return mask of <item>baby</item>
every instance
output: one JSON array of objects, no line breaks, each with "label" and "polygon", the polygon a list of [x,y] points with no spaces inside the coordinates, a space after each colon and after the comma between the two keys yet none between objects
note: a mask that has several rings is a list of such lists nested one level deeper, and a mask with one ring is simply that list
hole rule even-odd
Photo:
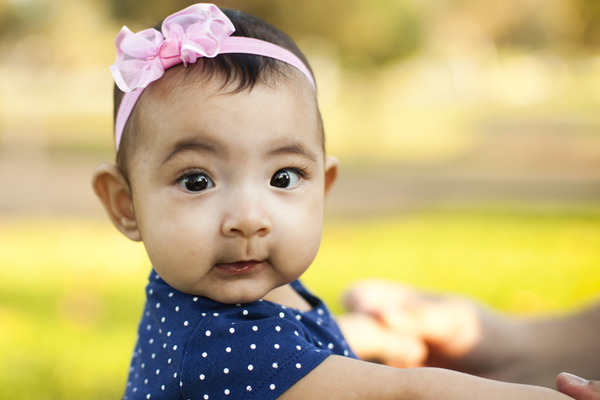
[{"label": "baby", "polygon": [[324,198],[337,177],[338,162],[325,156],[323,131],[312,73],[304,56],[285,34],[255,17],[232,10],[220,10],[211,4],[197,4],[166,18],[161,32],[151,29],[134,34],[124,27],[117,39],[117,63],[110,67],[118,87],[115,91],[117,165],[102,165],[96,170],[92,184],[115,226],[127,237],[144,244],[153,268],[146,291],[147,296],[124,399],[208,399],[231,398],[281,399],[414,398],[564,399],[568,397],[546,389],[504,384],[437,369],[400,370],[357,360],[324,304],[305,289],[297,279],[310,267],[320,246]]}]

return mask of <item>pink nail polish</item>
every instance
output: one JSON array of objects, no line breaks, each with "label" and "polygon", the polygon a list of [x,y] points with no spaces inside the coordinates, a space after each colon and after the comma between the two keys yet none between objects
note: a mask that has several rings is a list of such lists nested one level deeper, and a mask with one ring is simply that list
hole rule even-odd
[{"label": "pink nail polish", "polygon": [[588,384],[588,380],[586,380],[582,378],[575,375],[569,373],[563,372],[563,376],[564,374],[570,382],[574,385],[577,385],[584,386]]}]

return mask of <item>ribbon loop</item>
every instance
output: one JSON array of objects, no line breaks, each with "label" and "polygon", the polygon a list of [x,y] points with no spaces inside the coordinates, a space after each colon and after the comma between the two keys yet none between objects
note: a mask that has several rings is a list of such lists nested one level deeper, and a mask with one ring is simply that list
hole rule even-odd
[{"label": "ribbon loop", "polygon": [[162,26],[164,35],[153,29],[148,29],[134,34],[127,27],[123,27],[116,40],[117,54],[116,62],[110,68],[116,83],[123,92],[130,92],[139,88],[145,88],[152,82],[162,77],[166,69],[180,63],[195,63],[198,57],[214,57],[219,53],[221,42],[229,37],[235,30],[234,26],[224,13],[217,6],[210,4],[196,4],[166,18]]}]

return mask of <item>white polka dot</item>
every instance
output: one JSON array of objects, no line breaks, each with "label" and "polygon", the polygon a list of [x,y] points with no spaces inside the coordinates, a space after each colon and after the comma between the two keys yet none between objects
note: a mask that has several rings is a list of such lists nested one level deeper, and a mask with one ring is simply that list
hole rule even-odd
[{"label": "white polka dot", "polygon": [[171,331],[167,332],[167,336],[170,337],[171,336],[171,332],[169,332]]},{"label": "white polka dot", "polygon": [[255,348],[256,350],[256,345],[254,344],[252,344],[251,343],[250,348],[254,350]]},{"label": "white polka dot", "polygon": [[275,349],[279,349],[280,347],[280,345],[279,344],[275,344],[274,347]]},{"label": "white polka dot", "polygon": [[274,369],[278,368],[278,363],[273,363],[272,366]]},{"label": "white polka dot", "polygon": [[175,309],[176,312],[180,311],[179,310],[179,306],[176,306]]},{"label": "white polka dot", "polygon": [[235,331],[235,330],[233,327],[229,329],[229,332],[233,334]]},{"label": "white polka dot", "polygon": [[299,320],[301,320],[301,315],[297,314],[299,315],[296,315],[296,319]]},{"label": "white polka dot", "polygon": [[253,331],[257,331],[258,329],[258,327],[257,326],[253,326],[252,329]]},{"label": "white polka dot", "polygon": [[183,383],[181,380],[180,382],[180,387],[184,386],[183,385]]},{"label": "white polka dot", "polygon": [[225,395],[229,395],[230,394],[230,390],[229,389],[225,389],[224,393]]},{"label": "white polka dot", "polygon": [[202,380],[206,379],[205,378],[205,376],[206,375],[203,374],[199,375],[199,379]]},{"label": "white polka dot", "polygon": [[164,343],[163,346],[163,348],[166,348],[167,347],[167,343]]},{"label": "white polka dot", "polygon": [[281,330],[280,326],[276,326],[276,328],[275,328],[277,332],[281,331]]},{"label": "white polka dot", "polygon": [[274,384],[271,384],[270,387],[271,390],[275,390],[275,388],[276,388]]},{"label": "white polka dot", "polygon": [[254,367],[252,366],[254,365],[249,364],[251,365],[247,365],[249,366],[247,367],[249,371],[252,371]]},{"label": "white polka dot", "polygon": [[147,325],[147,330],[151,330],[151,325],[149,325],[151,324]]},{"label": "white polka dot", "polygon": [[216,317],[220,315],[217,313],[213,313],[213,317],[214,315]]},{"label": "white polka dot", "polygon": [[205,334],[207,337],[211,335],[210,329],[209,331],[208,329],[205,333]]},{"label": "white polka dot", "polygon": [[173,292],[170,292],[168,296],[171,297],[173,297]]},{"label": "white polka dot", "polygon": [[299,336],[298,332],[296,331],[294,331],[295,335],[298,336]]},{"label": "white polka dot", "polygon": [[149,292],[150,295],[154,294],[153,293],[153,289],[150,289]]},{"label": "white polka dot", "polygon": [[156,371],[156,375],[159,375],[160,371],[158,368]]},{"label": "white polka dot", "polygon": [[142,363],[141,366],[142,369],[146,368],[145,367],[145,363]]},{"label": "white polka dot", "polygon": [[252,388],[249,384],[246,388],[247,391],[251,391],[252,389]]},{"label": "white polka dot", "polygon": [[137,387],[136,386],[133,390],[133,392],[136,392],[137,391]]},{"label": "white polka dot", "polygon": [[158,274],[156,274],[155,277],[155,279],[159,280],[158,279],[160,278]]},{"label": "white polka dot", "polygon": [[281,312],[279,314],[280,318],[284,318],[285,317],[285,313]]},{"label": "white polka dot", "polygon": [[206,400],[210,399],[208,398],[210,397],[206,394],[202,397]]},{"label": "white polka dot", "polygon": [[202,355],[203,358],[206,358],[207,357],[207,353],[205,352],[203,352]]},{"label": "white polka dot", "polygon": [[147,394],[146,398],[149,399],[151,398],[151,395],[149,394]]},{"label": "white polka dot", "polygon": [[202,316],[206,316],[206,313],[202,313]]},{"label": "white polka dot", "polygon": [[327,347],[331,350],[332,349],[334,348],[334,344],[333,343],[329,343]]},{"label": "white polka dot", "polygon": [[195,303],[198,299],[198,297],[194,297],[193,300]]},{"label": "white polka dot", "polygon": [[286,309],[286,306],[282,305],[282,307],[281,305],[282,309]]},{"label": "white polka dot", "polygon": [[145,379],[144,382],[144,384],[147,384],[148,383],[148,379]]},{"label": "white polka dot", "polygon": [[298,345],[296,346],[297,350],[301,351],[299,350],[301,350],[301,346]]},{"label": "white polka dot", "polygon": [[171,364],[172,360],[170,357],[168,360],[168,364]]},{"label": "white polka dot", "polygon": [[231,352],[231,348],[229,347],[227,347],[226,350],[226,352],[230,353]]},{"label": "white polka dot", "polygon": [[177,350],[177,345],[174,345],[173,348],[173,350]]},{"label": "white polka dot", "polygon": [[323,315],[324,313],[322,309],[318,309],[318,311],[317,311],[319,315]]},{"label": "white polka dot", "polygon": [[227,368],[226,368],[222,371],[226,374],[230,373],[229,372],[229,369]]},{"label": "white polka dot", "polygon": [[187,321],[185,321],[184,324],[184,326],[188,326],[189,322]]},{"label": "white polka dot", "polygon": [[174,373],[174,378],[177,378],[177,373]]},{"label": "white polka dot", "polygon": [[348,350],[344,350],[344,355],[346,356],[350,355],[349,354]]},{"label": "white polka dot", "polygon": [[149,341],[149,344],[153,344],[154,340],[152,337]]},{"label": "white polka dot", "polygon": [[297,369],[300,369],[301,368],[301,364],[299,363],[297,363],[296,366]]},{"label": "white polka dot", "polygon": [[162,385],[161,388],[164,392],[165,389],[165,385]]},{"label": "white polka dot", "polygon": [[160,308],[160,303],[157,303],[156,306],[156,308]]},{"label": "white polka dot", "polygon": [[162,321],[164,323],[166,318],[164,317],[162,317],[161,319],[161,323]]},{"label": "white polka dot", "polygon": [[153,353],[151,357],[153,359],[154,359],[156,355]]},{"label": "white polka dot", "polygon": [[244,310],[243,313],[243,315],[248,315],[248,310]]}]

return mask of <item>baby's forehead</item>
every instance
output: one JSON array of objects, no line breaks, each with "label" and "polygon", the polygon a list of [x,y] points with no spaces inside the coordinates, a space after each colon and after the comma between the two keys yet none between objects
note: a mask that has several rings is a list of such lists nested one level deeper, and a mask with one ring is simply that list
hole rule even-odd
[{"label": "baby's forehead", "polygon": [[[292,75],[287,79],[257,83],[250,87],[241,87],[239,82],[227,82],[223,80],[190,80],[175,74],[164,76],[168,79],[155,82],[144,92],[138,104],[139,108],[136,118],[141,128],[136,141],[146,143],[147,147],[164,150],[192,143],[204,142],[206,146],[219,147],[222,143],[220,136],[225,140],[241,141],[250,147],[259,142],[271,141],[273,146],[296,147],[299,153],[307,152],[323,160],[323,129],[314,88],[301,73],[297,76]],[[247,141],[246,135],[250,135],[255,142]]]},{"label": "baby's forehead", "polygon": [[[153,132],[153,125],[168,125],[169,119],[178,120],[190,118],[190,124],[201,122],[206,130],[216,124],[224,128],[240,119],[246,119],[248,129],[262,117],[272,117],[271,113],[278,113],[282,120],[286,118],[296,124],[278,132],[281,136],[301,142],[312,141],[313,138],[298,134],[300,125],[311,125],[321,147],[324,145],[324,133],[315,90],[307,79],[299,72],[291,68],[289,76],[270,79],[265,82],[257,82],[249,86],[237,79],[228,81],[222,77],[212,77],[212,79],[193,79],[182,72],[169,74],[151,85],[142,96],[139,103],[140,109],[136,119],[143,127],[142,131],[148,134],[159,134],[154,138],[146,136],[145,140],[164,139],[163,132]],[[278,107],[271,99],[276,97],[280,103],[289,103],[289,107]],[[247,107],[259,112],[254,116],[247,112]],[[271,134],[267,129],[265,135]]]}]

